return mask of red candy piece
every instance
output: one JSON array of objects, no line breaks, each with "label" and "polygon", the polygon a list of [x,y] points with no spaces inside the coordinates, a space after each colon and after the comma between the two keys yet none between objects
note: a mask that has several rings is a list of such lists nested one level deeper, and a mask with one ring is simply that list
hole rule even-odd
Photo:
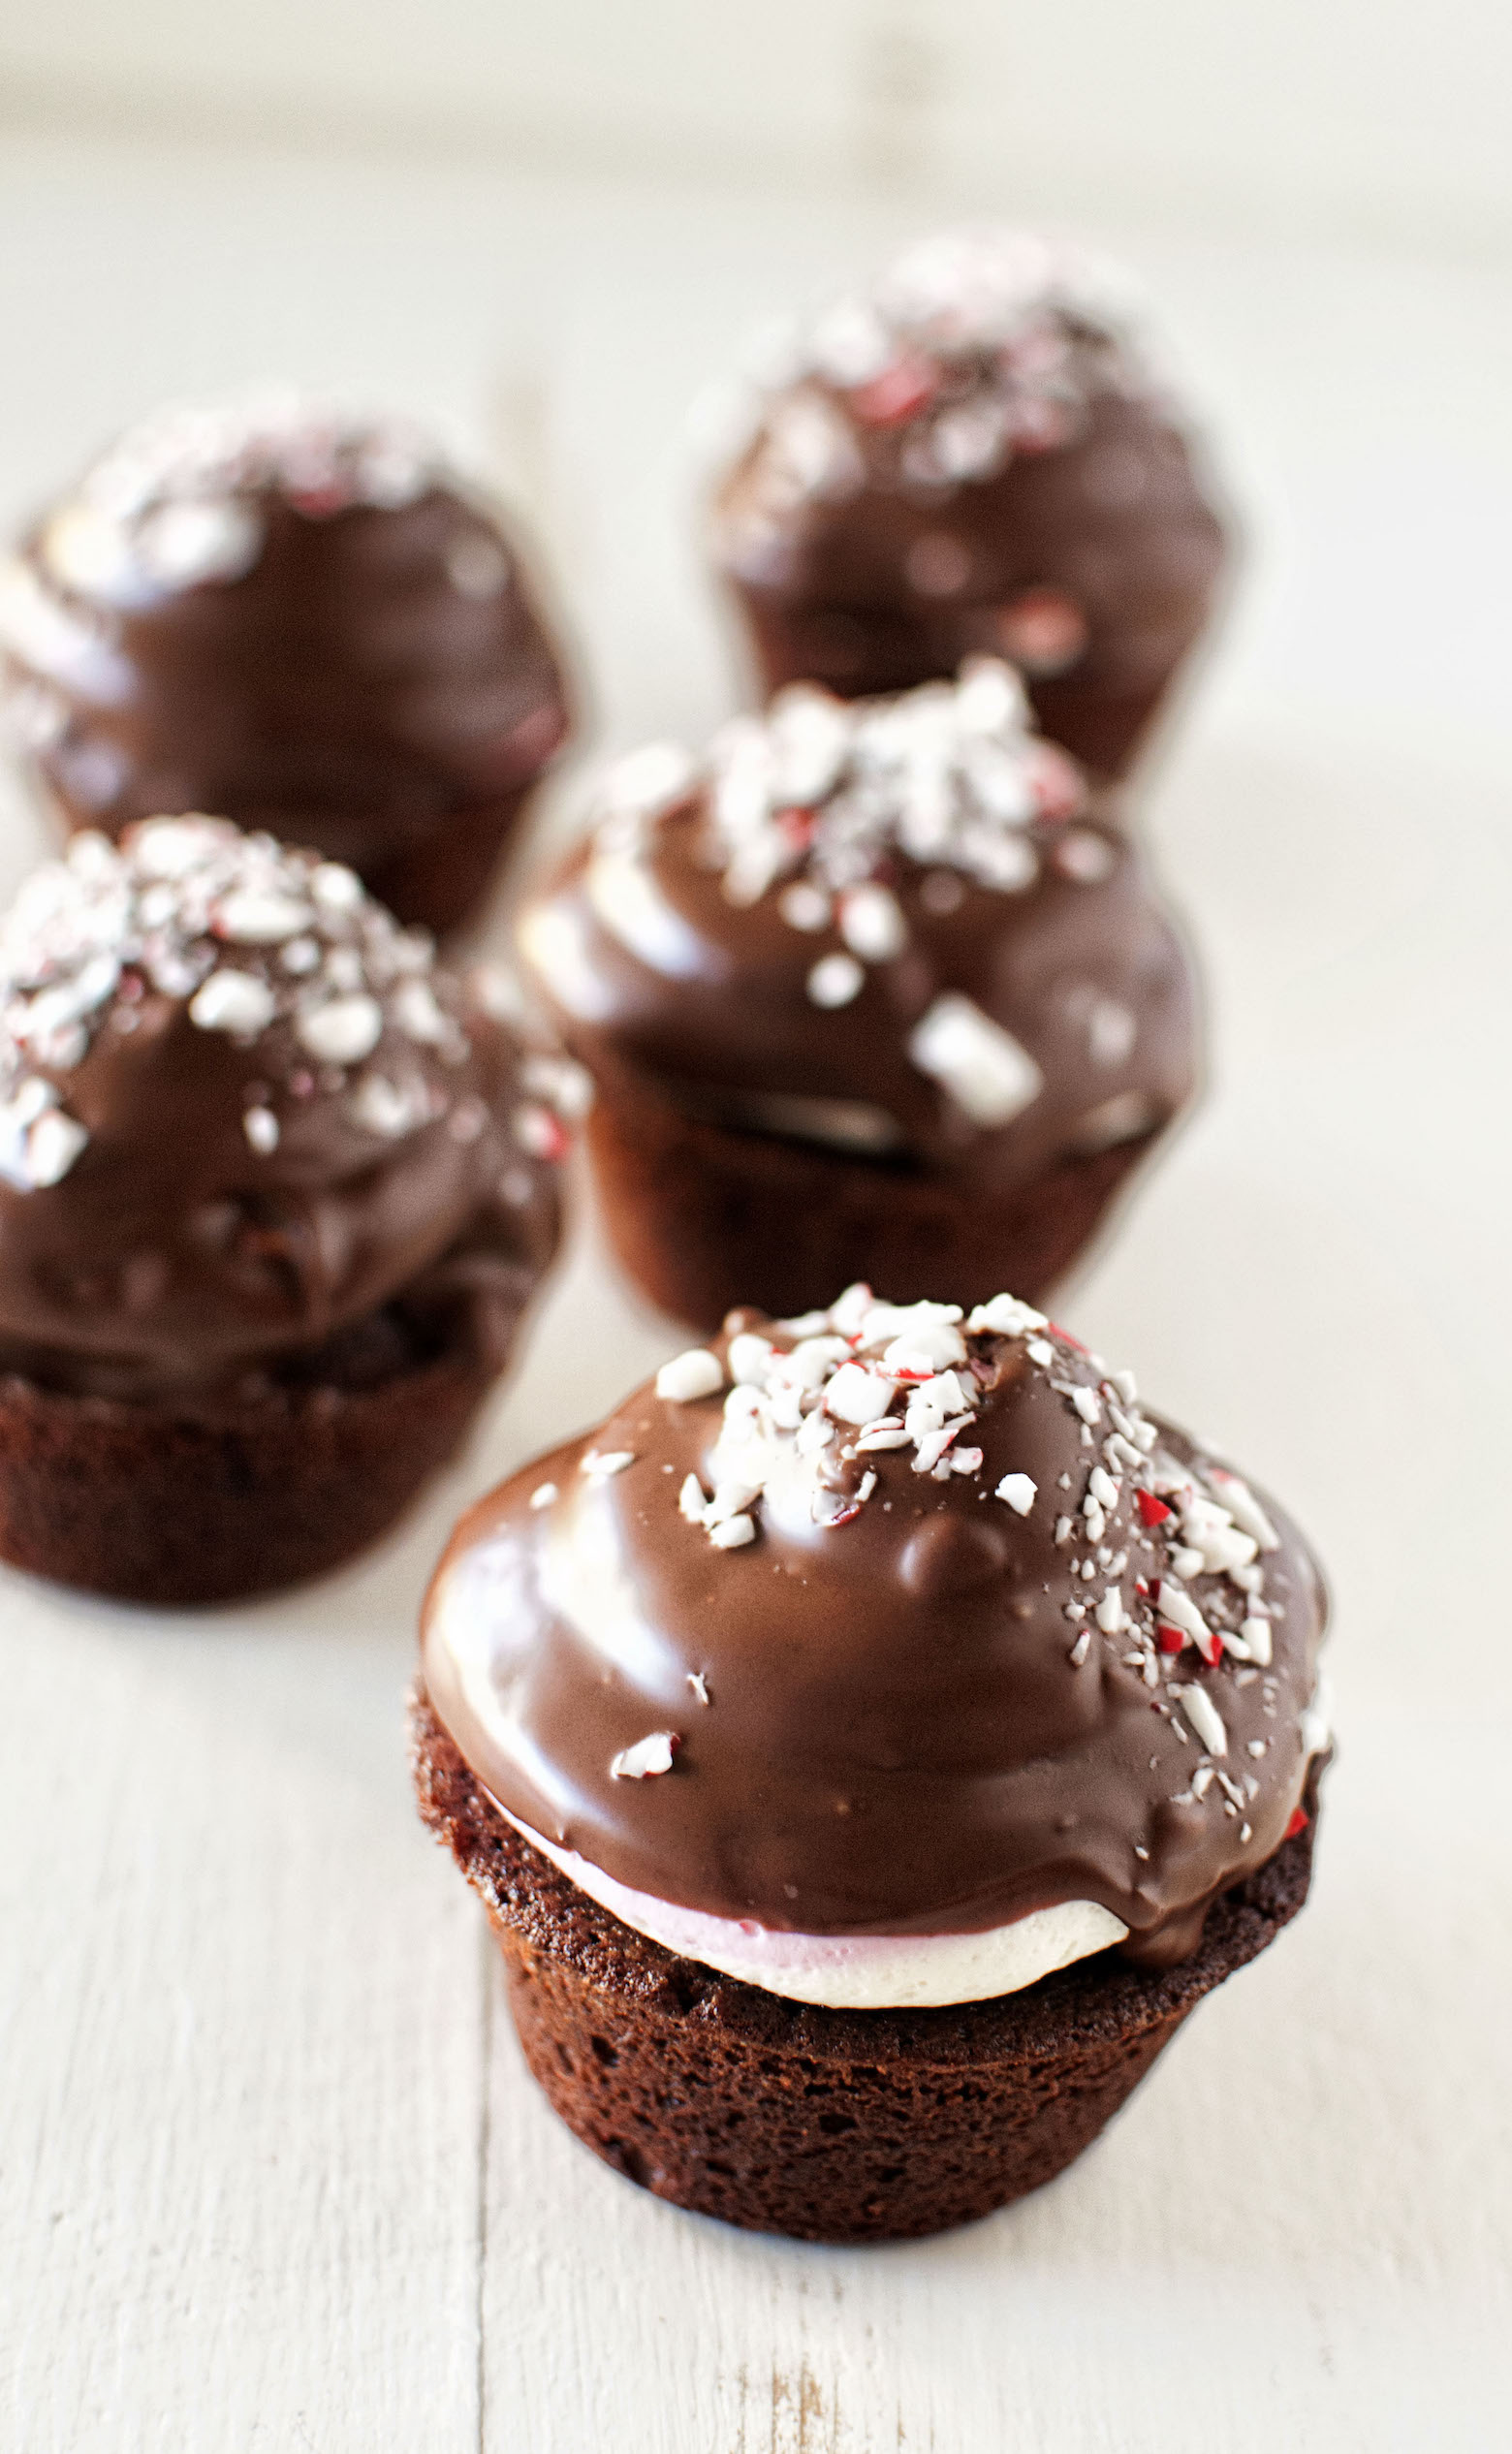
[{"label": "red candy piece", "polygon": [[532,1128],[529,1142],[525,1145],[531,1155],[552,1163],[561,1161],[571,1149],[571,1138],[558,1117],[550,1110],[538,1108],[531,1112]]},{"label": "red candy piece", "polygon": [[1085,1355],[1089,1355],[1090,1350],[1079,1339],[1052,1320],[1049,1325],[1055,1335]]},{"label": "red candy piece", "polygon": [[923,358],[902,356],[874,379],[850,391],[849,405],[862,424],[885,427],[904,423],[930,399],[938,387],[938,375],[930,363]]},{"label": "red candy piece", "polygon": [[1289,1840],[1307,1828],[1310,1818],[1302,1807],[1298,1806],[1293,1811],[1287,1825],[1284,1837]]},{"label": "red candy piece", "polygon": [[1170,1506],[1153,1494],[1142,1489],[1135,1494],[1137,1510],[1142,1524],[1148,1527],[1152,1527],[1171,1519],[1174,1513]]},{"label": "red candy piece", "polygon": [[1157,1622],[1157,1634],[1160,1650],[1165,1654],[1177,1654],[1182,1650],[1187,1641],[1183,1632],[1166,1622]]},{"label": "red candy piece", "polygon": [[349,507],[353,499],[349,489],[339,487],[331,487],[293,492],[289,497],[293,507],[305,517],[318,519],[331,517]]}]

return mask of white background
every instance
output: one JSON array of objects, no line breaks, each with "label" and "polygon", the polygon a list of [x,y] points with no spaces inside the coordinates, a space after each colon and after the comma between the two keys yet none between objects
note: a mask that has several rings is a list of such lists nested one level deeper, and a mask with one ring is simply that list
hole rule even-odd
[{"label": "white background", "polygon": [[713,171],[719,177],[828,183],[899,173],[1024,211],[1168,211],[1196,225],[1387,235],[1411,247],[1445,239],[1478,252],[1512,247],[1512,162],[1505,137],[1512,18],[1496,0],[1061,0],[1053,8],[977,0],[263,0],[254,8],[202,0],[5,0],[0,9],[0,79],[18,117],[83,115],[118,123],[305,132],[329,142],[426,144],[488,158]]},{"label": "white background", "polygon": [[[1208,967],[1213,1055],[1207,1104],[1063,1309],[1073,1326],[1285,1495],[1316,1535],[1336,1582],[1342,1742],[1307,1917],[1197,2015],[1103,2144],[1035,2202],[935,2245],[841,2254],[743,2238],[656,2205],[595,2164],[548,2116],[519,2065],[481,1916],[412,1815],[399,1731],[419,1592],[461,1498],[606,1405],[678,1339],[623,1300],[583,1231],[478,1447],[417,1521],[355,1572],[293,1600],[202,1618],[149,1619],[0,1581],[0,2444],[26,2454],[877,2454],[894,2446],[1030,2454],[1480,2454],[1505,2439],[1512,2264],[1505,1496],[1511,1476],[1506,1139],[1512,775],[1504,573],[1512,566],[1512,292],[1495,241],[1502,171],[1476,151],[1490,82],[1444,66],[1456,13],[1276,9],[1246,36],[1213,13],[1061,11],[1055,42],[1104,40],[1074,97],[1046,22],[982,16],[1074,137],[1084,228],[1135,261],[1213,417],[1251,541],[1241,598],[1182,731],[1145,788],[1149,828]],[[425,51],[401,12],[116,13],[62,0],[0,43],[35,62],[0,154],[0,515],[18,518],[119,421],[162,394],[289,374],[407,403],[524,490],[570,612],[602,744],[710,722],[737,685],[690,545],[683,412],[751,315],[869,261],[942,201],[937,164],[915,198],[885,188],[885,148],[823,167],[798,119],[852,110],[836,69],[861,12],[771,9],[761,55],[819,62],[812,91],[754,71],[733,101],[717,11],[557,12],[503,53],[482,12],[435,11]],[[196,92],[268,96],[274,142],[145,133],[155,62]],[[1091,159],[1114,125],[1132,128],[1120,180],[1182,130],[1174,186],[1140,216]],[[1379,179],[1317,202],[1351,78]],[[1207,47],[1245,40],[1272,64],[1240,111]],[[477,128],[507,104],[536,135],[423,145],[417,121]],[[1034,114],[1000,57],[964,114]],[[1179,54],[1213,107],[1177,111],[1159,74]],[[0,843],[12,878],[38,841],[17,802]],[[1408,240],[1401,204],[1416,179],[1438,218]],[[590,170],[593,111],[613,126],[613,175]],[[1394,110],[1423,139],[1385,177]],[[1465,9],[1489,69],[1499,36]]]}]

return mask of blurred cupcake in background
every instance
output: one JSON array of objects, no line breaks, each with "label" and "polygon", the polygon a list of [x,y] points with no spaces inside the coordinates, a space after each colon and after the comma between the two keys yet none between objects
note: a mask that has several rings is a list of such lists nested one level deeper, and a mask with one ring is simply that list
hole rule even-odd
[{"label": "blurred cupcake in background", "polygon": [[1036,1299],[1071,1267],[1116,1193],[1192,1093],[1198,1050],[1193,982],[1186,952],[1108,797],[1032,728],[1019,677],[1000,661],[980,659],[952,682],[852,705],[802,684],[722,729],[701,760],[662,743],[624,758],[602,779],[592,834],[521,915],[520,948],[566,1043],[599,1085],[587,1132],[609,1233],[629,1274],[667,1312],[709,1330],[740,1301],[783,1316],[807,1311],[857,1271],[907,1301],[948,1281],[970,1304],[1010,1283]]},{"label": "blurred cupcake in background", "polygon": [[530,791],[566,739],[570,713],[562,665],[513,540],[494,507],[446,467],[436,444],[403,420],[367,420],[279,393],[240,406],[168,409],[123,435],[35,525],[0,577],[0,624],[15,736],[63,823],[114,834],[136,818],[208,809],[348,863],[401,920],[449,930],[477,911]]},{"label": "blurred cupcake in background", "polygon": [[1124,772],[1213,612],[1228,551],[1209,479],[1181,414],[1150,368],[1124,281],[1078,249],[1024,233],[988,228],[946,232],[908,248],[866,290],[841,298],[761,352],[757,392],[744,403],[742,442],[712,494],[711,543],[715,565],[744,619],[766,690],[809,677],[847,698],[898,690],[954,672],[968,653],[1006,654],[1025,675],[1039,727],[1101,775]]},{"label": "blurred cupcake in background", "polygon": [[520,1317],[557,1244],[563,1083],[560,1060],[524,1049],[496,1015],[489,977],[467,983],[436,966],[424,932],[402,930],[347,867],[207,818],[171,818],[130,826],[117,845],[89,831],[28,880],[0,929],[0,1557],[65,1584],[147,1602],[203,1602],[261,1591],[329,1569],[381,1534],[456,1448],[509,1358]]}]

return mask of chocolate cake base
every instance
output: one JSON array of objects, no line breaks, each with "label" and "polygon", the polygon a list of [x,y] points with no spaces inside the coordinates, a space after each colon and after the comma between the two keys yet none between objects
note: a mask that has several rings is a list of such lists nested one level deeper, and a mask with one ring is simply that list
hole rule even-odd
[{"label": "chocolate cake base", "polygon": [[[998,632],[993,608],[983,608],[977,616],[954,613],[933,622],[786,596],[733,579],[731,590],[746,630],[766,698],[793,681],[814,681],[843,700],[891,695],[938,679],[954,680],[963,658],[974,653],[1013,656]],[[1118,781],[1131,769],[1183,661],[1188,641],[1180,659],[1174,659],[1150,681],[1132,689],[1078,673],[1023,676],[1037,728],[1102,781]]]},{"label": "chocolate cake base", "polygon": [[962,1180],[925,1175],[690,1118],[662,1100],[601,1087],[585,1128],[609,1238],[626,1272],[662,1310],[706,1332],[715,1331],[733,1306],[751,1306],[786,1318],[832,1304],[837,1290],[862,1277],[900,1304],[928,1298],[944,1284],[966,1306],[1007,1290],[1034,1303],[1061,1278],[1088,1242],[1117,1191],[1158,1136],[1153,1132],[1085,1158],[1068,1159],[1027,1186],[994,1194]]},{"label": "chocolate cake base", "polygon": [[1198,1953],[1171,1971],[1140,1972],[1112,1951],[1076,1964],[1017,1994],[967,2005],[910,2011],[835,2011],[789,2001],[674,1955],[634,1933],[574,1886],[500,1816],[418,1688],[412,1707],[413,1762],[422,1814],[483,1898],[505,1959],[511,2007],[528,2064],[551,2104],[580,2139],[625,2177],[675,2204],[752,2229],[850,2244],[926,2235],[981,2218],[1049,2181],[1091,2143],[1201,1998],[1260,1952],[1305,1903],[1311,1872],[1313,1825],[1290,1840],[1266,1866],[1213,1905]]},{"label": "chocolate cake base", "polygon": [[[213,1404],[183,1406],[61,1393],[13,1373],[0,1379],[0,1556],[17,1567],[73,1588],[152,1605],[200,1605],[241,1598],[299,1583],[332,1569],[384,1534],[458,1445],[500,1369],[497,1318],[462,1305],[421,1344],[379,1321],[328,1354],[331,1378],[321,1378],[319,1356],[281,1379]],[[401,1357],[371,1377],[372,1349],[393,1343]]]}]

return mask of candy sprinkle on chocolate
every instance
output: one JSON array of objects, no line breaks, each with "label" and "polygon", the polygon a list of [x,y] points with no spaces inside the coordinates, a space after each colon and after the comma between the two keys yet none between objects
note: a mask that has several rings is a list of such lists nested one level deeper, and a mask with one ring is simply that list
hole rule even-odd
[{"label": "candy sprinkle on chocolate", "polygon": [[649,1735],[614,1755],[610,1764],[611,1777],[617,1779],[643,1779],[661,1776],[672,1771],[676,1753],[681,1743],[679,1735],[673,1732],[657,1732]]},{"label": "candy sprinkle on chocolate", "polygon": [[[281,1141],[280,1103],[352,1086],[349,1117],[362,1131],[391,1142],[444,1117],[458,1139],[475,1138],[487,1118],[474,1099],[450,1100],[442,1083],[416,1075],[415,1047],[424,1042],[449,1067],[469,1054],[468,1015],[455,987],[434,970],[429,938],[402,928],[345,867],[206,816],[142,820],[114,841],[86,830],[75,834],[64,856],[26,879],[0,929],[0,1176],[18,1189],[40,1190],[58,1182],[87,1148],[87,1129],[65,1111],[63,1086],[48,1078],[80,1066],[100,1030],[138,1031],[153,998],[183,1000],[191,1027],[254,1052],[241,1126],[252,1152],[268,1157]],[[556,1156],[567,1139],[557,1117],[543,1105]],[[358,1072],[386,1043],[382,1066]]]},{"label": "candy sprinkle on chocolate", "polygon": [[[655,1393],[664,1404],[680,1405],[725,1392],[720,1429],[705,1462],[713,1495],[697,1473],[686,1473],[675,1502],[681,1517],[720,1552],[758,1545],[770,1494],[790,1525],[796,1505],[826,1537],[899,1494],[891,1459],[905,1451],[908,1473],[926,1480],[974,1482],[985,1474],[987,1451],[961,1438],[1001,1371],[1003,1344],[1021,1347],[1025,1367],[1042,1374],[1093,1452],[1076,1477],[1060,1475],[1070,1507],[1054,1520],[1053,1549],[1067,1553],[1064,1614],[1076,1631],[1067,1661],[1081,1669],[1100,1641],[1121,1672],[1135,1672],[1181,1745],[1198,1744],[1208,1759],[1227,1756],[1229,1732],[1214,1687],[1219,1676],[1244,1686],[1272,1657],[1274,1606],[1264,1603],[1259,1528],[1277,1541],[1260,1503],[1228,1470],[1175,1459],[1139,1407],[1132,1375],[1114,1372],[1032,1307],[1004,1293],[971,1310],[931,1301],[895,1306],[858,1283],[826,1310],[752,1329],[748,1312],[731,1314],[724,1349],[691,1349],[661,1369]],[[1253,1774],[1243,1788],[1208,1765],[1181,1797],[1244,1812],[1261,1786]],[[981,1488],[1027,1520],[1040,1494],[1031,1475],[997,1472]],[[582,1470],[600,1479],[633,1462],[631,1453],[586,1452]],[[1206,1579],[1200,1607],[1183,1578]],[[1245,1742],[1255,1762],[1267,1756],[1265,1742]],[[1194,1654],[1214,1686],[1184,1666]]]}]

